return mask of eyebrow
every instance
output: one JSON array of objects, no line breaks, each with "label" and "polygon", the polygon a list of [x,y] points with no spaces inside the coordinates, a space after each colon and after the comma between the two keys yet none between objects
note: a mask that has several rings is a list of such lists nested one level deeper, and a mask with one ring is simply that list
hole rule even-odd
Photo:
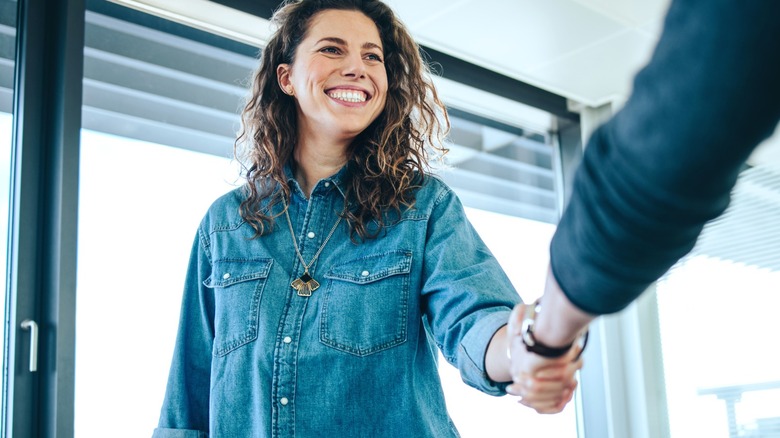
[{"label": "eyebrow", "polygon": [[[317,41],[317,45],[318,44],[324,41],[328,41],[337,44],[346,46],[348,45],[346,41],[340,38],[336,37],[324,37]],[[366,42],[362,44],[361,48],[366,49],[376,49],[383,52],[382,47],[372,42]]]}]

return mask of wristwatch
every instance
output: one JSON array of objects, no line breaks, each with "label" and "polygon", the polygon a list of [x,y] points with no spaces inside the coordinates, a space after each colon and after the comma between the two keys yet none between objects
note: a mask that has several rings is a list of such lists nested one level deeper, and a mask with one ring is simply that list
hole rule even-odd
[{"label": "wristwatch", "polygon": [[522,321],[521,332],[521,338],[523,343],[528,351],[543,357],[550,358],[557,358],[563,356],[573,347],[575,343],[579,342],[581,346],[578,354],[574,361],[578,360],[584,349],[587,344],[588,336],[588,331],[587,326],[580,334],[575,341],[564,346],[560,347],[551,347],[543,344],[534,338],[534,328],[536,317],[541,312],[541,307],[540,300],[536,300],[527,310]]}]

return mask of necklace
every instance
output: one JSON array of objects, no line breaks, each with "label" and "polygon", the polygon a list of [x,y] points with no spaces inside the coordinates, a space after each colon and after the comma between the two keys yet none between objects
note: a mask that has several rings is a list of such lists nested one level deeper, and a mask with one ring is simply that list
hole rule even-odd
[{"label": "necklace", "polygon": [[324,248],[334,233],[342,218],[340,214],[326,238],[308,264],[305,261],[299,249],[291,221],[286,201],[284,200],[285,214],[296,253],[304,268],[304,273],[300,276],[291,282],[292,289],[295,289],[298,295],[304,297],[308,297],[321,285],[309,274],[309,268],[313,265]]}]

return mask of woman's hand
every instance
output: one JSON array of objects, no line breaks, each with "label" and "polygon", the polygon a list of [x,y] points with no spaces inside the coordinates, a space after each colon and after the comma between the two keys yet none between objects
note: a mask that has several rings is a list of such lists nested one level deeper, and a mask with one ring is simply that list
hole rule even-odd
[{"label": "woman's hand", "polygon": [[521,328],[523,317],[529,305],[520,304],[516,306],[510,316],[507,331],[509,354],[511,359],[510,370],[513,382],[507,388],[507,393],[521,397],[519,403],[531,408],[542,414],[553,414],[561,412],[572,398],[577,384],[575,374],[583,365],[582,359],[578,357],[580,348],[577,344],[566,354],[558,358],[546,358],[527,351],[522,341]]}]

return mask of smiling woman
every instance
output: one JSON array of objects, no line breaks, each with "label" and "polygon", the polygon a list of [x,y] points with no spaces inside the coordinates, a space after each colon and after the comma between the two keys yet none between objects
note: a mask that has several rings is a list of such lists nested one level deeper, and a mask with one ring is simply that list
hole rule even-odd
[{"label": "smiling woman", "polygon": [[[489,395],[504,395],[511,378],[507,348],[519,343],[505,328],[510,312],[521,301],[506,274],[469,221],[460,200],[443,181],[429,173],[429,152],[443,151],[442,142],[450,124],[416,43],[384,2],[367,0],[305,0],[288,3],[273,17],[278,29],[264,50],[242,117],[243,129],[237,141],[237,152],[244,165],[245,185],[215,200],[202,220],[193,243],[173,359],[156,437],[204,436],[381,436],[459,437],[447,411],[437,365],[438,352],[459,370],[461,380]],[[543,412],[558,412],[570,399],[578,362],[554,370],[527,394],[528,403]]]},{"label": "smiling woman", "polygon": [[[373,123],[384,109],[388,87],[381,39],[376,26],[370,18],[359,11],[325,10],[312,18],[306,36],[297,49],[292,62],[279,64],[277,68],[278,82],[284,93],[294,98],[297,104],[298,142],[294,155],[297,162],[310,162],[317,159],[322,169],[310,169],[306,166],[298,166],[299,172],[296,176],[308,196],[315,182],[334,173],[344,164],[344,153],[355,137]],[[322,171],[318,174],[305,174],[309,170]],[[350,29],[351,33],[345,33],[344,29]]]}]

